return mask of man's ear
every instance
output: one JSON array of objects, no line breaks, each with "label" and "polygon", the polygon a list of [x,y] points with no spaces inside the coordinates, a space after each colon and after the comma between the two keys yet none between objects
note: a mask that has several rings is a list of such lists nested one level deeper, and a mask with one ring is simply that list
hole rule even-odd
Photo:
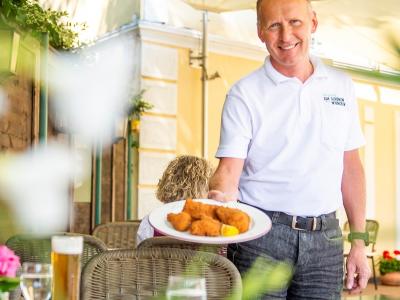
[{"label": "man's ear", "polygon": [[258,36],[261,41],[261,42],[265,43],[264,34],[264,30],[263,32],[262,27],[260,23],[259,24],[258,22],[257,27]]},{"label": "man's ear", "polygon": [[311,33],[314,33],[316,30],[318,26],[318,22],[317,17],[315,11],[313,11],[312,14],[312,20]]}]

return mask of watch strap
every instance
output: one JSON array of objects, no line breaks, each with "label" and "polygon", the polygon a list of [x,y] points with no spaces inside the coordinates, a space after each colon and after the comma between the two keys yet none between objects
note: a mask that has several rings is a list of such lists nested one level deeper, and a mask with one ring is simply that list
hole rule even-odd
[{"label": "watch strap", "polygon": [[369,233],[367,232],[350,232],[348,236],[348,241],[351,242],[354,240],[362,240],[364,241],[366,246],[370,245],[369,244]]}]

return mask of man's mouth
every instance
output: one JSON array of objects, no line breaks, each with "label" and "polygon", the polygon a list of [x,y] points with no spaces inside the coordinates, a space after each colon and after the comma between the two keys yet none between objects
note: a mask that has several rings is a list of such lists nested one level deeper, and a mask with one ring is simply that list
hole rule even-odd
[{"label": "man's mouth", "polygon": [[297,43],[285,45],[283,46],[279,46],[280,49],[285,50],[290,50],[296,47],[299,43],[298,41]]}]

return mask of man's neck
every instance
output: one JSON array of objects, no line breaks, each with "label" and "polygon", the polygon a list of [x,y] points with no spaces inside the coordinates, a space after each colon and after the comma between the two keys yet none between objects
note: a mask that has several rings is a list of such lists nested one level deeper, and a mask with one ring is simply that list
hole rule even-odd
[{"label": "man's neck", "polygon": [[273,60],[271,58],[271,63],[272,65],[278,72],[287,77],[295,77],[299,79],[303,83],[312,75],[314,71],[314,67],[309,58],[304,64],[299,64],[292,66],[283,66],[278,64]]}]

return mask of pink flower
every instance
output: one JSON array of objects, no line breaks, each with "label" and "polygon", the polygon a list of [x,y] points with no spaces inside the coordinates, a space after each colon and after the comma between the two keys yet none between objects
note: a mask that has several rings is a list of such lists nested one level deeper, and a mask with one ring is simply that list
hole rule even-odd
[{"label": "pink flower", "polygon": [[14,277],[16,276],[16,272],[18,268],[20,265],[20,260],[18,256],[16,256],[14,252],[7,247],[1,244],[0,249],[0,276],[10,277]]}]

